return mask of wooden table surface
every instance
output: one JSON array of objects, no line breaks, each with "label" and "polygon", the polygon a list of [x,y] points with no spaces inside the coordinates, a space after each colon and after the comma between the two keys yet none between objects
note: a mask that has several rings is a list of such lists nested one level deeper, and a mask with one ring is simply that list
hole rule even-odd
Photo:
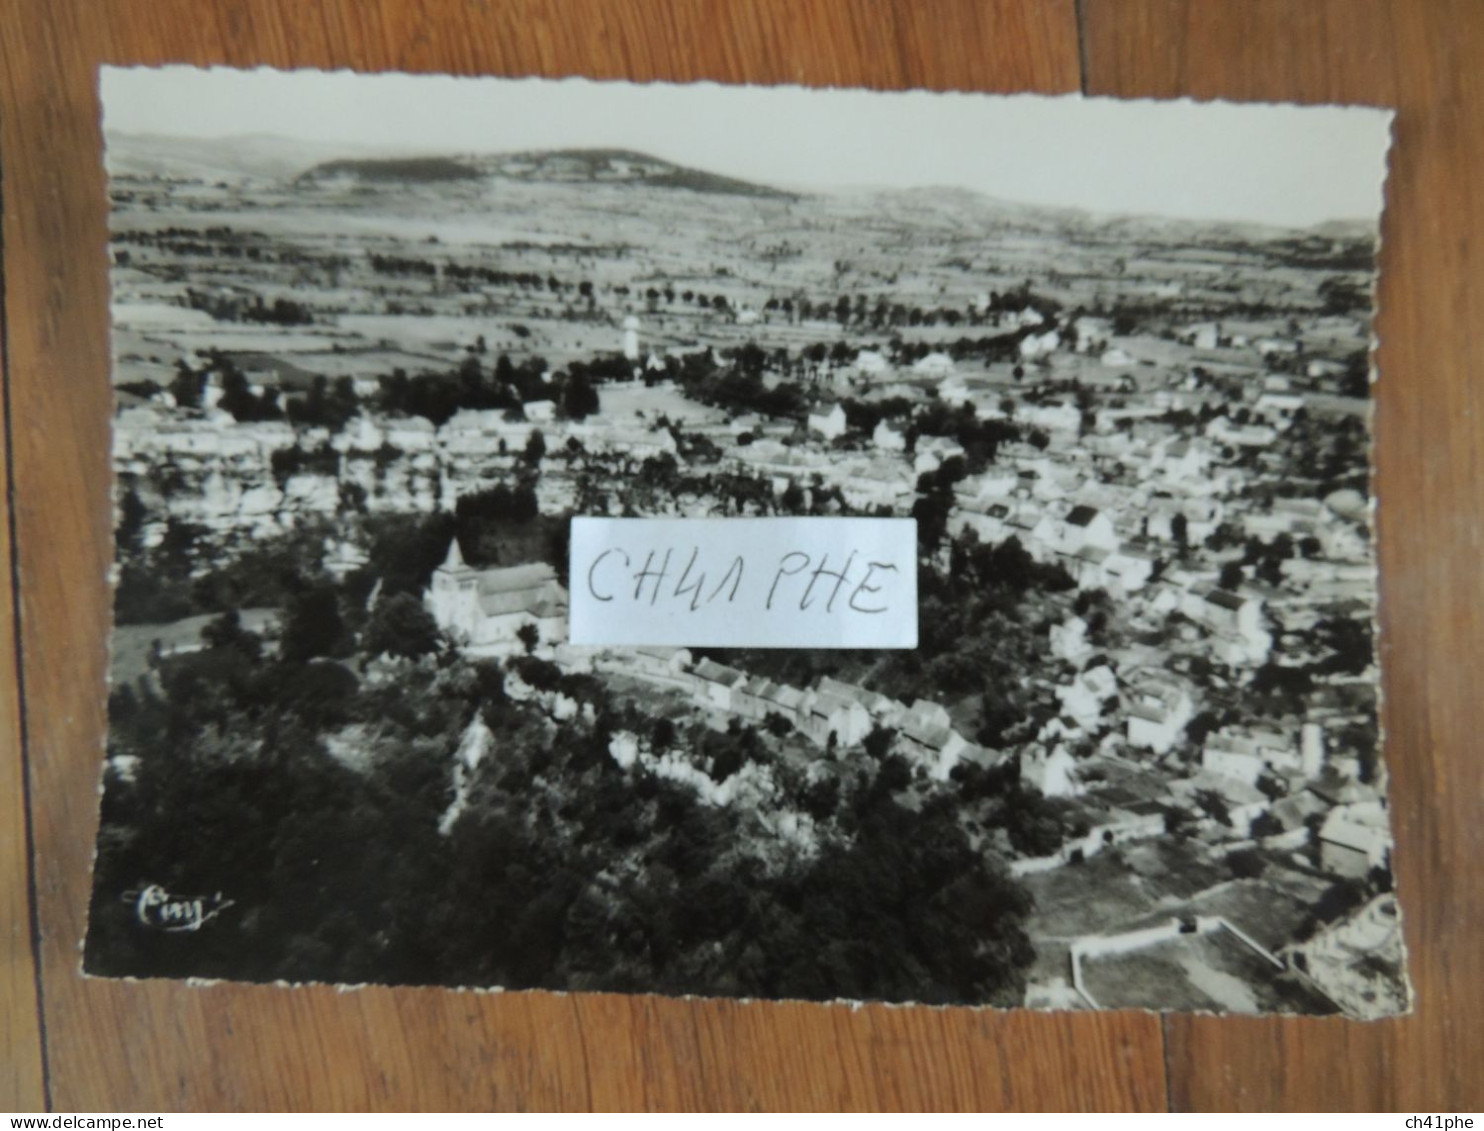
[{"label": "wooden table surface", "polygon": [[[1424,1111],[1484,1109],[1484,757],[1484,616],[1484,34],[1484,4],[1471,0],[331,0],[0,0],[0,190],[3,194],[5,433],[10,522],[0,526],[0,806],[0,1110],[735,1108],[1372,1109]],[[681,1001],[644,997],[214,986],[85,980],[78,973],[96,821],[109,607],[109,418],[105,202],[94,75],[96,64],[178,62],[842,85],[1386,104],[1399,108],[1383,240],[1377,434],[1385,705],[1399,879],[1418,1000],[1415,1015],[1391,1022],[1012,1012]]]}]

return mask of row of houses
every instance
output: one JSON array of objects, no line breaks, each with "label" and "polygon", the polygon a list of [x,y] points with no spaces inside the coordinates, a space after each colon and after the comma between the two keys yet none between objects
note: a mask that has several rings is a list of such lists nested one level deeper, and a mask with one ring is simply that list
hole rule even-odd
[{"label": "row of houses", "polygon": [[[824,676],[813,688],[803,689],[747,673],[707,658],[689,667],[690,693],[697,706],[760,723],[779,716],[820,747],[848,747],[861,742],[877,727],[894,731],[896,748],[937,780],[945,780],[955,764],[965,759],[989,766],[997,755],[965,739],[953,726],[948,710],[940,704],[920,699],[909,705],[851,683]],[[685,671],[687,653],[670,660],[669,672]]]}]

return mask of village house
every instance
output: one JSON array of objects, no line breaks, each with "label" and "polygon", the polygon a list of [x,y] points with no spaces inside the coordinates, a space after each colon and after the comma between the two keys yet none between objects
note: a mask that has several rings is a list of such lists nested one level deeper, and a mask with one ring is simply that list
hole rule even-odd
[{"label": "village house", "polygon": [[748,679],[744,673],[706,658],[692,668],[693,684],[692,696],[698,706],[715,708],[728,713],[740,713],[741,690]]},{"label": "village house", "polygon": [[872,441],[877,450],[885,452],[899,453],[905,451],[906,443],[903,433],[894,429],[884,417],[878,423],[872,434]]},{"label": "village house", "polygon": [[347,422],[343,430],[332,439],[332,445],[339,451],[349,451],[372,452],[378,451],[386,442],[386,435],[383,429],[371,419],[361,414]]},{"label": "village house", "polygon": [[1106,846],[1121,844],[1129,841],[1162,835],[1165,830],[1165,807],[1155,800],[1139,800],[1129,804],[1112,806],[1100,817],[1094,817],[1085,841]]},{"label": "village house", "polygon": [[954,537],[960,536],[965,530],[973,530],[982,543],[999,543],[1007,534],[1007,521],[1011,513],[1010,506],[1002,502],[986,504],[981,502],[971,507],[956,508],[950,515],[949,530]]},{"label": "village house", "polygon": [[424,418],[415,416],[388,420],[385,429],[386,442],[406,453],[414,453],[431,451],[435,444],[436,430],[433,424]]},{"label": "village house", "polygon": [[820,694],[853,700],[861,705],[876,725],[892,726],[906,709],[902,704],[880,693],[872,691],[855,684],[848,683],[826,676],[820,679],[817,690]]},{"label": "village house", "polygon": [[731,701],[731,710],[738,715],[762,723],[771,715],[778,715],[795,727],[805,727],[808,720],[808,706],[812,698],[808,692],[758,676],[750,676],[735,686]]},{"label": "village house", "polygon": [[479,570],[466,565],[456,539],[452,541],[445,562],[435,571],[423,602],[442,631],[461,646],[471,650],[510,651],[523,646],[519,633],[528,626],[534,627],[541,642],[552,644],[564,642],[567,636],[568,593],[561,585],[552,566],[544,562]]},{"label": "village house", "polygon": [[951,727],[951,717],[946,707],[940,703],[919,698],[908,708],[904,725],[914,725],[926,727]]},{"label": "village house", "polygon": [[872,726],[871,716],[861,704],[855,699],[820,690],[816,692],[809,706],[804,730],[811,740],[822,746],[829,745],[832,739],[840,747],[850,746],[861,741],[870,733]]},{"label": "village house", "polygon": [[1038,791],[1045,797],[1073,797],[1084,791],[1077,777],[1075,760],[1062,744],[1058,744],[1050,751],[1032,748],[1020,756],[1020,778],[1023,784]]},{"label": "village house", "polygon": [[964,456],[964,448],[954,440],[944,437],[925,437],[919,438],[915,449],[913,466],[916,473],[921,474],[935,470],[947,459]]},{"label": "village house", "polygon": [[1226,727],[1208,736],[1202,752],[1202,765],[1204,769],[1254,785],[1265,774],[1298,769],[1302,761],[1294,737],[1279,732],[1254,728]]},{"label": "village house", "polygon": [[1018,349],[1020,357],[1024,360],[1037,360],[1051,355],[1061,345],[1061,336],[1057,330],[1053,329],[1041,334],[1030,334],[1021,339]]},{"label": "village house", "polygon": [[846,431],[848,426],[844,409],[838,402],[826,408],[822,405],[820,411],[809,414],[807,422],[809,431],[818,434],[826,440],[831,441],[843,435]]},{"label": "village house", "polygon": [[1145,528],[1147,537],[1167,543],[1178,543],[1177,531],[1183,527],[1187,544],[1196,545],[1203,543],[1219,526],[1225,513],[1223,505],[1219,500],[1186,496],[1177,498],[1156,494],[1147,505]]},{"label": "village house", "polygon": [[1373,868],[1386,866],[1390,846],[1390,835],[1384,805],[1378,801],[1338,806],[1328,814],[1318,832],[1321,863],[1326,870],[1338,875],[1356,878],[1365,878]]},{"label": "village house", "polygon": [[1146,670],[1130,676],[1125,684],[1123,703],[1127,718],[1127,740],[1132,745],[1145,748],[1156,754],[1166,754],[1183,736],[1185,728],[1194,714],[1193,699],[1183,681],[1169,673]]},{"label": "village house", "polygon": [[1102,563],[1103,579],[1101,583],[1114,598],[1121,599],[1144,589],[1153,575],[1156,562],[1153,556],[1128,545],[1124,545],[1108,554]]},{"label": "village house", "polygon": [[663,646],[638,646],[628,650],[625,659],[634,671],[650,678],[680,682],[691,682],[686,674],[692,663],[692,656],[689,649]]},{"label": "village house", "polygon": [[1204,627],[1214,636],[1213,653],[1221,662],[1235,666],[1257,664],[1265,661],[1271,650],[1272,636],[1264,626],[1264,610],[1261,602],[1252,596],[1213,587],[1200,587],[1186,594],[1180,610],[1191,620]]},{"label": "village house", "polygon": [[1155,474],[1167,484],[1184,490],[1199,493],[1212,459],[1206,445],[1183,438],[1173,438],[1158,446],[1146,465],[1149,471]]},{"label": "village house", "polygon": [[1278,427],[1280,431],[1290,427],[1296,414],[1305,408],[1306,400],[1305,396],[1288,393],[1266,392],[1257,399],[1254,407],[1267,421]]},{"label": "village house", "polygon": [[1175,797],[1198,812],[1202,811],[1201,797],[1214,799],[1220,806],[1231,828],[1246,833],[1254,819],[1266,811],[1270,803],[1269,798],[1254,786],[1233,778],[1202,770],[1191,778],[1172,782],[1169,789]]},{"label": "village house", "polygon": [[958,373],[940,382],[938,389],[938,399],[944,403],[954,407],[959,407],[970,402],[972,398],[972,393],[968,384],[964,377]]},{"label": "village house", "polygon": [[764,701],[764,718],[771,714],[778,714],[796,727],[802,728],[806,722],[810,696],[807,691],[784,684],[773,684]]},{"label": "village house", "polygon": [[1372,1020],[1407,1012],[1409,1002],[1406,985],[1387,975],[1388,968],[1399,968],[1405,961],[1402,932],[1395,895],[1382,893],[1354,913],[1328,924],[1303,941],[1284,948],[1279,955],[1353,1019]]},{"label": "village house", "polygon": [[1110,319],[1095,316],[1083,315],[1075,320],[1072,325],[1073,347],[1077,353],[1098,353],[1105,349],[1112,335],[1112,324]]},{"label": "village house", "polygon": [[1119,696],[1118,680],[1106,657],[1098,654],[1087,660],[1083,668],[1070,683],[1056,688],[1055,693],[1060,703],[1062,714],[1074,720],[1083,728],[1091,727],[1103,714],[1105,705],[1109,699],[1117,700]]},{"label": "village house", "polygon": [[1059,658],[1079,667],[1093,655],[1094,648],[1087,638],[1088,630],[1087,622],[1080,616],[1072,615],[1064,623],[1051,625],[1048,630],[1048,639],[1052,654]]},{"label": "village house", "polygon": [[848,468],[841,466],[841,475],[830,478],[839,486],[847,504],[864,510],[872,510],[881,506],[906,509],[910,507],[913,495],[913,484],[901,464],[890,467],[882,467],[874,465],[855,465]]},{"label": "village house", "polygon": [[1301,537],[1316,534],[1322,524],[1332,517],[1318,500],[1277,498],[1266,511],[1244,515],[1242,520],[1243,532],[1267,543],[1280,534]]},{"label": "village house", "polygon": [[736,688],[733,698],[734,707],[738,713],[748,718],[759,721],[765,718],[770,699],[775,690],[775,684],[765,677],[753,675]]},{"label": "village house", "polygon": [[1265,358],[1271,358],[1295,355],[1301,351],[1301,344],[1293,339],[1274,337],[1266,337],[1257,340],[1253,345],[1257,352]]},{"label": "village house", "polygon": [[909,713],[898,736],[898,744],[903,753],[923,767],[933,780],[944,781],[965,753],[975,748],[950,726],[933,724]]},{"label": "village house", "polygon": [[1177,332],[1177,339],[1183,343],[1192,346],[1197,350],[1210,351],[1218,349],[1221,343],[1221,326],[1215,322],[1203,322],[1190,325]]},{"label": "village house", "polygon": [[1270,426],[1258,424],[1239,425],[1233,422],[1223,415],[1212,419],[1206,429],[1206,436],[1217,443],[1238,447],[1269,447],[1277,439],[1277,431]]},{"label": "village house", "polygon": [[955,490],[955,496],[960,505],[971,506],[978,504],[1001,501],[1009,497],[1019,481],[1018,475],[1013,471],[995,466],[987,469],[981,474],[963,479]]},{"label": "village house", "polygon": [[554,402],[549,399],[539,399],[525,402],[522,407],[526,419],[534,423],[548,423],[555,419],[556,407]]},{"label": "village house", "polygon": [[1016,419],[1023,424],[1047,430],[1051,432],[1067,432],[1075,434],[1080,429],[1082,414],[1075,404],[1067,403],[1055,403],[1044,405],[1023,404],[1017,411]]},{"label": "village house", "polygon": [[1043,516],[1034,529],[1032,537],[1044,554],[1075,555],[1085,548],[1094,548],[1110,552],[1118,546],[1118,538],[1112,522],[1108,515],[1086,505],[1076,505],[1059,517],[1049,513]]},{"label": "village house", "polygon": [[857,354],[851,367],[856,377],[863,382],[872,382],[881,380],[890,374],[891,366],[887,358],[880,351],[870,350],[861,350]]},{"label": "village house", "polygon": [[942,380],[951,377],[955,371],[955,365],[952,359],[948,354],[941,352],[930,352],[911,366],[914,376],[925,379]]}]

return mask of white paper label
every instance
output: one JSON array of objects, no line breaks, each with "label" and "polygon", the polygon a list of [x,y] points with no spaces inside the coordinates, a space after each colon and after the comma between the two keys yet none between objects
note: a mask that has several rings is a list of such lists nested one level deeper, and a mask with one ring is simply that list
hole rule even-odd
[{"label": "white paper label", "polygon": [[570,641],[579,645],[762,647],[783,648],[916,648],[918,639],[916,520],[893,518],[783,518],[659,519],[573,518],[571,526],[570,575]]}]

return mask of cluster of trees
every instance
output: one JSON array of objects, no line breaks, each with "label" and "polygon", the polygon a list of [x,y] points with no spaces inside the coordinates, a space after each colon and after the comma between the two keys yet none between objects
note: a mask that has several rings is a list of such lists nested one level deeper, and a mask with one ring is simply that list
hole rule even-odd
[{"label": "cluster of trees", "polygon": [[126,267],[133,261],[129,246],[149,248],[167,257],[193,257],[226,258],[266,263],[282,262],[289,263],[315,262],[327,271],[341,270],[349,266],[349,260],[343,256],[311,255],[295,248],[280,246],[276,251],[260,233],[236,231],[227,226],[210,226],[201,230],[172,227],[148,231],[123,231],[112,234],[109,241],[115,245],[114,259],[117,266]]},{"label": "cluster of trees", "polygon": [[[168,388],[177,405],[182,408],[199,409],[205,404],[208,384],[213,378],[219,382],[220,394],[216,401],[217,408],[230,414],[237,422],[246,423],[286,419],[297,426],[323,427],[337,433],[361,410],[351,377],[343,376],[331,380],[323,375],[316,375],[301,394],[283,397],[277,388],[266,387],[260,392],[254,392],[250,382],[231,356],[211,351],[205,365],[196,369],[184,358],[178,360],[175,375]],[[160,388],[151,382],[130,389],[147,396]]]},{"label": "cluster of trees", "polygon": [[[319,625],[276,653],[225,617],[207,633],[207,649],[186,660],[167,659],[136,685],[117,688],[110,701],[111,753],[136,759],[132,774],[109,776],[85,965],[99,974],[466,985],[1015,1005],[1033,955],[1024,927],[1030,898],[993,857],[971,846],[947,791],[912,811],[897,802],[906,778],[896,760],[869,757],[822,788],[768,756],[765,739],[746,727],[712,738],[701,762],[720,781],[751,761],[767,760],[789,803],[808,808],[820,833],[814,853],[781,852],[748,806],[703,805],[693,790],[637,766],[622,770],[607,752],[617,731],[659,732],[637,704],[616,700],[592,677],[568,676],[528,656],[511,662],[522,678],[588,705],[558,730],[537,704],[506,699],[503,666],[434,651],[403,662],[395,678],[367,679],[342,658],[322,598],[305,596],[294,618]],[[151,932],[120,896],[153,882],[180,896],[221,892],[233,905],[199,932]],[[462,815],[443,836],[437,828],[450,803],[453,753],[476,714],[492,732],[495,753],[472,778]],[[418,611],[405,597],[384,598],[361,637],[416,638]],[[354,765],[329,751],[351,734],[358,744]],[[661,742],[687,742],[672,726]]]},{"label": "cluster of trees", "polygon": [[956,408],[941,402],[932,402],[913,415],[904,433],[908,444],[915,445],[918,436],[925,435],[948,437],[954,440],[964,449],[968,473],[977,473],[995,461],[1000,444],[1019,440],[1022,434],[1020,427],[1008,421],[999,419],[981,420],[977,416],[973,405],[966,403]]},{"label": "cluster of trees", "polygon": [[989,291],[987,305],[971,302],[962,307],[909,305],[884,295],[870,296],[859,292],[853,297],[842,294],[834,298],[812,299],[806,295],[770,296],[764,304],[763,311],[780,313],[793,321],[837,321],[841,327],[884,331],[896,328],[999,324],[1002,316],[1035,309],[1048,319],[1059,310],[1059,304],[1049,297],[1033,294],[1028,281],[1020,287],[1008,292]]},{"label": "cluster of trees", "polygon": [[147,548],[144,543],[144,528],[152,515],[138,484],[122,483],[115,543],[119,574],[114,593],[115,620],[120,624],[161,624],[204,613],[218,613],[237,608],[282,607],[305,579],[321,577],[321,561],[329,524],[308,521],[280,536],[257,539],[243,546],[216,567],[202,571],[202,564],[210,560],[206,528],[175,518],[168,518],[159,543]]},{"label": "cluster of trees", "polygon": [[803,389],[793,382],[781,381],[769,386],[763,378],[764,353],[760,350],[744,350],[725,366],[719,365],[709,350],[689,354],[681,361],[677,379],[686,396],[693,400],[718,407],[737,415],[755,413],[771,417],[802,420],[809,404]]},{"label": "cluster of trees", "polygon": [[193,288],[186,291],[187,305],[192,309],[203,311],[217,321],[258,323],[291,326],[311,325],[315,320],[314,311],[307,305],[281,296],[268,303],[260,293],[249,296],[238,293],[200,291]]},{"label": "cluster of trees", "polygon": [[1338,275],[1328,277],[1320,282],[1317,291],[1321,313],[1328,315],[1343,315],[1369,312],[1371,306],[1370,279]]},{"label": "cluster of trees", "polygon": [[1003,829],[1011,845],[1018,853],[1034,857],[1047,856],[1059,850],[1067,839],[1086,835],[1089,829],[1085,818],[1077,815],[1073,804],[1067,800],[1048,798],[1021,780],[1018,760],[1010,759],[989,770],[971,762],[961,762],[951,773],[951,780],[962,798],[977,807],[977,821],[987,828]]},{"label": "cluster of trees", "polygon": [[919,566],[919,648],[913,652],[890,652],[872,675],[881,690],[908,701],[913,698],[963,700],[976,705],[977,724],[970,738],[996,750],[1033,737],[1059,707],[1053,694],[1059,662],[1050,654],[1045,624],[1062,622],[1076,585],[1060,566],[1038,564],[1014,537],[997,544],[979,543],[970,531],[950,544],[948,570]]},{"label": "cluster of trees", "polygon": [[462,494],[456,502],[455,517],[466,524],[472,520],[492,520],[498,522],[525,523],[537,518],[539,511],[533,482],[525,481],[512,486],[501,483],[482,490]]},{"label": "cluster of trees", "polygon": [[[627,516],[684,512],[687,503],[705,504],[715,512],[726,515],[787,513],[787,499],[777,502],[769,480],[740,471],[698,471],[689,463],[683,466],[673,455],[665,452],[624,468],[623,488],[618,497]],[[617,469],[599,460],[588,461],[577,474],[577,512],[606,512]]]},{"label": "cluster of trees", "polygon": [[300,474],[311,474],[338,477],[340,469],[340,454],[328,442],[307,448],[297,442],[291,446],[274,450],[270,457],[270,466],[276,482],[281,489],[292,476]]},{"label": "cluster of trees", "polygon": [[438,265],[433,261],[421,258],[372,253],[368,256],[372,271],[378,274],[399,278],[413,277],[432,278],[438,276]]},{"label": "cluster of trees", "polygon": [[532,356],[516,366],[505,354],[501,354],[492,369],[487,369],[477,354],[470,352],[455,370],[441,373],[424,373],[414,378],[401,368],[382,378],[376,404],[379,411],[388,415],[423,417],[439,427],[462,409],[519,411],[525,401],[545,398],[547,394],[543,376],[546,372],[546,359]]},{"label": "cluster of trees", "polygon": [[1369,494],[1368,429],[1366,420],[1359,416],[1345,416],[1337,418],[1295,418],[1292,425],[1279,436],[1278,447],[1286,475],[1293,480],[1308,480],[1312,485],[1312,494],[1320,499],[1339,489],[1355,489],[1364,496]]},{"label": "cluster of trees", "polygon": [[389,415],[418,416],[440,426],[461,410],[503,410],[520,418],[527,402],[551,400],[568,419],[581,420],[600,411],[598,384],[605,380],[626,379],[632,375],[631,365],[620,356],[601,356],[590,362],[573,362],[566,371],[550,375],[545,358],[533,355],[516,364],[505,354],[500,354],[491,368],[486,366],[478,349],[469,351],[455,370],[442,373],[425,373],[413,378],[401,367],[382,379],[376,408]]}]

